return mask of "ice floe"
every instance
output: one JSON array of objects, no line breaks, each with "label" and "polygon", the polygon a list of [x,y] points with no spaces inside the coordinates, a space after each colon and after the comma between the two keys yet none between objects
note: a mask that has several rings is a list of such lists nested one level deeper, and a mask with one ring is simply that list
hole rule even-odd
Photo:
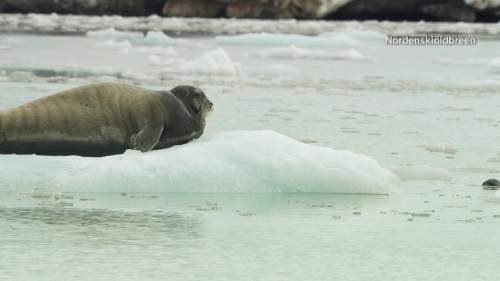
[{"label": "ice floe", "polygon": [[143,36],[144,35],[140,32],[136,32],[118,31],[114,28],[113,27],[109,28],[97,30],[89,31],[86,34],[87,37],[99,38],[112,39],[127,39],[142,38]]},{"label": "ice floe", "polygon": [[374,32],[370,35],[368,31],[377,32],[383,34],[405,33],[409,34],[422,33],[471,33],[484,36],[494,36],[500,34],[500,24],[490,23],[460,23],[438,22],[399,22],[377,21],[366,21],[362,23],[358,21],[309,21],[285,20],[273,21],[246,19],[235,20],[231,19],[170,18],[154,16],[146,17],[96,16],[65,15],[15,14],[1,14],[0,19],[0,32],[38,32],[38,31],[59,33],[63,32],[72,33],[83,33],[96,30],[114,28],[118,30],[140,32],[147,30],[160,30],[172,34],[231,34],[254,33],[291,33],[309,35],[315,35],[345,30],[359,29],[363,27],[363,34],[353,35],[358,38],[376,37]]},{"label": "ice floe", "polygon": [[131,42],[135,45],[160,46],[168,46],[175,45],[176,40],[170,37],[161,31],[148,31],[144,37],[138,38],[133,38]]},{"label": "ice floe", "polygon": [[451,180],[451,175],[449,171],[445,169],[426,166],[424,165],[416,165],[412,166],[407,166],[395,167],[390,170],[397,175],[404,181],[415,180],[432,181],[434,180],[438,181],[445,180]]},{"label": "ice floe", "polygon": [[368,58],[360,52],[354,49],[341,50],[337,51],[333,51],[328,52],[319,50],[314,50],[303,48],[298,47],[293,45],[287,47],[283,47],[271,48],[250,54],[250,56],[261,58],[272,59],[287,59],[294,60],[298,59],[313,60],[368,60]]},{"label": "ice floe", "polygon": [[245,69],[245,73],[251,76],[279,77],[290,76],[297,76],[303,73],[297,68],[293,66],[287,64],[277,63],[274,64],[269,64],[265,66],[259,67],[253,67]]},{"label": "ice floe", "polygon": [[214,75],[224,75],[235,76],[240,73],[240,64],[233,61],[227,52],[223,48],[219,48],[214,50],[205,52],[199,57],[191,61],[177,62],[178,65],[175,65],[167,68],[167,72],[174,72],[178,74],[191,74]]},{"label": "ice floe", "polygon": [[35,156],[29,155],[0,155],[2,166],[0,170],[0,185],[2,189],[59,189],[66,192],[231,192],[237,193],[310,192],[377,194],[387,193],[399,180],[393,173],[381,167],[377,161],[367,156],[347,151],[339,151],[329,148],[305,144],[273,131],[235,131],[220,133],[212,137],[168,149],[143,153],[128,150],[125,154],[100,158]]},{"label": "ice floe", "polygon": [[232,36],[217,36],[215,40],[221,44],[229,45],[264,46],[288,46],[292,45],[304,47],[355,47],[361,45],[361,41],[345,34],[330,36],[310,36],[294,34],[281,34],[259,33],[251,33]]},{"label": "ice floe", "polygon": [[124,49],[128,49],[132,47],[132,44],[127,40],[108,40],[101,42],[97,42],[95,45],[98,47],[113,49],[117,49],[121,50]]}]

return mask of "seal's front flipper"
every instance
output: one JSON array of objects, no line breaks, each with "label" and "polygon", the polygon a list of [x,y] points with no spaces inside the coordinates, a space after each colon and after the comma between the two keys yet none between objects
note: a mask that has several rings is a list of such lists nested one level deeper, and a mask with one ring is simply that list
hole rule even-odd
[{"label": "seal's front flipper", "polygon": [[148,125],[143,128],[136,134],[132,136],[131,141],[131,149],[139,150],[143,152],[147,152],[151,150],[155,147],[158,142],[163,131],[164,126],[152,126]]}]

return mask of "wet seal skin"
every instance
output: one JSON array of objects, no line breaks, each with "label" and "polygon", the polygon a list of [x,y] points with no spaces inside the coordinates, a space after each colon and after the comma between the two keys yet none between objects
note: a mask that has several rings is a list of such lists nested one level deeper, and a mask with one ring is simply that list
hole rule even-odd
[{"label": "wet seal skin", "polygon": [[54,94],[11,109],[0,111],[0,154],[74,155],[98,157],[123,153],[127,149],[133,149],[145,152],[156,149],[162,149],[185,143],[200,137],[204,133],[206,115],[213,110],[213,105],[201,89],[191,86],[178,86],[168,91],[154,91],[122,83],[98,83],[79,87]]},{"label": "wet seal skin", "polygon": [[489,179],[482,183],[482,185],[484,190],[495,190],[500,189],[500,181],[496,179]]}]

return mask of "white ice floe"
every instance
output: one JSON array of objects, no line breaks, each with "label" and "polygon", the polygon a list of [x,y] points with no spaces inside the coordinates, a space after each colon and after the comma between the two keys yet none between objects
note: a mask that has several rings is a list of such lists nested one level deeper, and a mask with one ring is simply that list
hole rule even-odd
[{"label": "white ice floe", "polygon": [[352,49],[347,49],[349,50],[343,50],[338,52],[334,54],[332,54],[333,59],[342,60],[370,60],[360,52],[356,50]]},{"label": "white ice floe", "polygon": [[482,58],[472,58],[452,59],[443,58],[441,59],[437,59],[432,62],[437,64],[444,65],[482,65],[490,63],[490,59]]},{"label": "white ice floe", "polygon": [[21,44],[25,42],[25,40],[20,38],[14,37],[9,37],[5,39],[4,38],[4,42],[10,44]]},{"label": "white ice floe", "polygon": [[150,54],[148,57],[148,58],[152,65],[162,65],[163,63],[162,59],[158,56],[153,54]]},{"label": "white ice floe", "polygon": [[375,30],[369,30],[361,29],[358,27],[347,27],[332,32],[328,32],[320,34],[321,37],[330,38],[352,38],[356,40],[363,41],[368,41],[377,40],[381,42],[381,43],[385,43],[386,34]]},{"label": "white ice floe", "polygon": [[500,70],[500,57],[492,59],[488,62],[488,66],[492,68]]},{"label": "white ice floe", "polygon": [[269,46],[288,46],[292,45],[304,47],[322,47],[326,48],[331,47],[355,47],[361,45],[362,42],[346,34],[326,36],[311,36],[292,34],[280,34],[258,33],[250,33],[248,34],[229,36],[217,36],[216,39],[219,43],[228,45]]},{"label": "white ice floe", "polygon": [[101,158],[36,156],[32,155],[0,155],[0,188],[18,190],[45,189],[59,189],[66,192],[210,192],[219,193],[232,192],[236,193],[309,192],[377,194],[387,193],[399,180],[393,173],[381,167],[377,161],[367,156],[347,151],[339,151],[329,148],[306,144],[272,131],[238,131],[221,133],[211,138],[206,138],[183,145],[162,150],[145,153],[130,150],[125,154]]},{"label": "white ice floe", "polygon": [[264,66],[258,67],[254,67],[245,69],[245,73],[250,76],[257,76],[274,77],[297,76],[301,75],[303,73],[299,69],[290,65],[278,63],[279,64],[268,64]]},{"label": "white ice floe", "polygon": [[139,81],[143,81],[148,82],[153,81],[157,78],[153,75],[151,75],[146,73],[135,71],[122,71],[121,73],[120,71],[120,76],[126,79]]},{"label": "white ice floe", "polygon": [[30,24],[40,30],[47,31],[56,29],[59,25],[59,17],[58,15],[53,13],[53,14],[48,15],[36,14],[28,14],[27,17],[29,20]]},{"label": "white ice floe", "polygon": [[131,51],[134,52],[155,54],[166,53],[169,55],[175,55],[175,51],[170,47],[176,44],[177,40],[170,37],[160,31],[149,31],[144,35],[138,32],[130,32],[116,31],[114,28],[104,29],[105,30],[91,31],[87,32],[87,36],[90,37],[108,39],[105,41],[96,43],[96,46],[101,47],[119,49],[121,53],[127,53]]},{"label": "white ice floe", "polygon": [[177,58],[177,54],[176,50],[172,47],[159,47],[137,46],[131,46],[120,49],[118,53],[123,54],[135,53],[148,55],[148,59],[155,65],[162,65],[167,64],[173,59]]},{"label": "white ice floe", "polygon": [[148,46],[136,46],[129,50],[132,52],[136,53],[140,53],[152,55],[158,55],[172,57],[177,55],[176,49],[172,47],[168,47]]},{"label": "white ice floe", "polygon": [[86,34],[87,37],[99,38],[112,39],[122,39],[122,40],[126,39],[143,38],[143,34],[140,32],[118,31],[114,28],[107,28],[105,29],[104,29],[89,31]]},{"label": "white ice floe", "polygon": [[144,37],[140,38],[134,38],[131,42],[135,45],[157,46],[171,46],[176,44],[176,39],[174,39],[170,37],[161,31],[148,31],[146,35]]},{"label": "white ice floe", "polygon": [[167,71],[173,71],[177,73],[186,74],[220,75],[224,75],[235,76],[240,73],[240,64],[233,61],[226,51],[222,48],[218,48],[218,49],[206,52],[199,57],[191,61],[183,62],[176,66],[167,69]]},{"label": "white ice floe", "polygon": [[103,48],[116,49],[122,50],[124,49],[128,49],[132,47],[132,44],[127,40],[107,40],[105,41],[96,43],[95,46]]},{"label": "white ice floe", "polygon": [[[231,34],[254,33],[291,33],[309,35],[316,35],[324,33],[329,33],[336,30],[358,29],[366,33],[362,36],[367,36],[366,31],[373,31],[385,34],[402,33],[412,34],[419,33],[443,33],[448,34],[456,32],[490,36],[500,34],[500,24],[488,23],[411,22],[368,21],[361,23],[357,21],[309,21],[287,20],[271,21],[247,19],[209,19],[191,18],[143,17],[100,16],[48,15],[0,14],[0,32],[36,32],[41,30],[45,32],[70,32],[83,33],[94,30],[111,28],[139,32],[146,30],[160,30],[168,33],[183,34]],[[491,0],[487,2],[494,4],[496,0]]]},{"label": "white ice floe", "polygon": [[449,180],[451,179],[451,175],[449,171],[445,169],[426,166],[424,165],[417,165],[413,166],[407,166],[395,167],[390,170],[397,175],[403,180],[407,181],[411,180],[434,181]]},{"label": "white ice floe", "polygon": [[479,65],[486,66],[493,70],[494,71],[500,70],[500,57],[495,57],[497,58],[474,58],[452,59],[439,59],[434,61],[434,63],[442,65]]},{"label": "white ice floe", "polygon": [[287,47],[283,47],[271,48],[263,50],[259,52],[249,54],[254,57],[269,59],[285,59],[294,60],[298,59],[313,60],[367,60],[368,58],[358,51],[353,49],[325,52],[327,51],[314,50],[303,48],[298,47],[293,45]]}]

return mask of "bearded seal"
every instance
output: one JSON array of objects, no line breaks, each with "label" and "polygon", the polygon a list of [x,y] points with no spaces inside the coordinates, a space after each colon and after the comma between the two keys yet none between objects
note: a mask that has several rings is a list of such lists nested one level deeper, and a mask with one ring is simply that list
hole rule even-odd
[{"label": "bearded seal", "polygon": [[154,91],[122,83],[98,83],[79,87],[54,94],[5,111],[0,111],[0,154],[76,155],[97,157],[123,153],[127,149],[133,149],[145,152],[155,149],[162,149],[185,143],[200,137],[204,133],[206,115],[213,109],[213,105],[201,89],[191,86],[178,86],[168,91]]}]

